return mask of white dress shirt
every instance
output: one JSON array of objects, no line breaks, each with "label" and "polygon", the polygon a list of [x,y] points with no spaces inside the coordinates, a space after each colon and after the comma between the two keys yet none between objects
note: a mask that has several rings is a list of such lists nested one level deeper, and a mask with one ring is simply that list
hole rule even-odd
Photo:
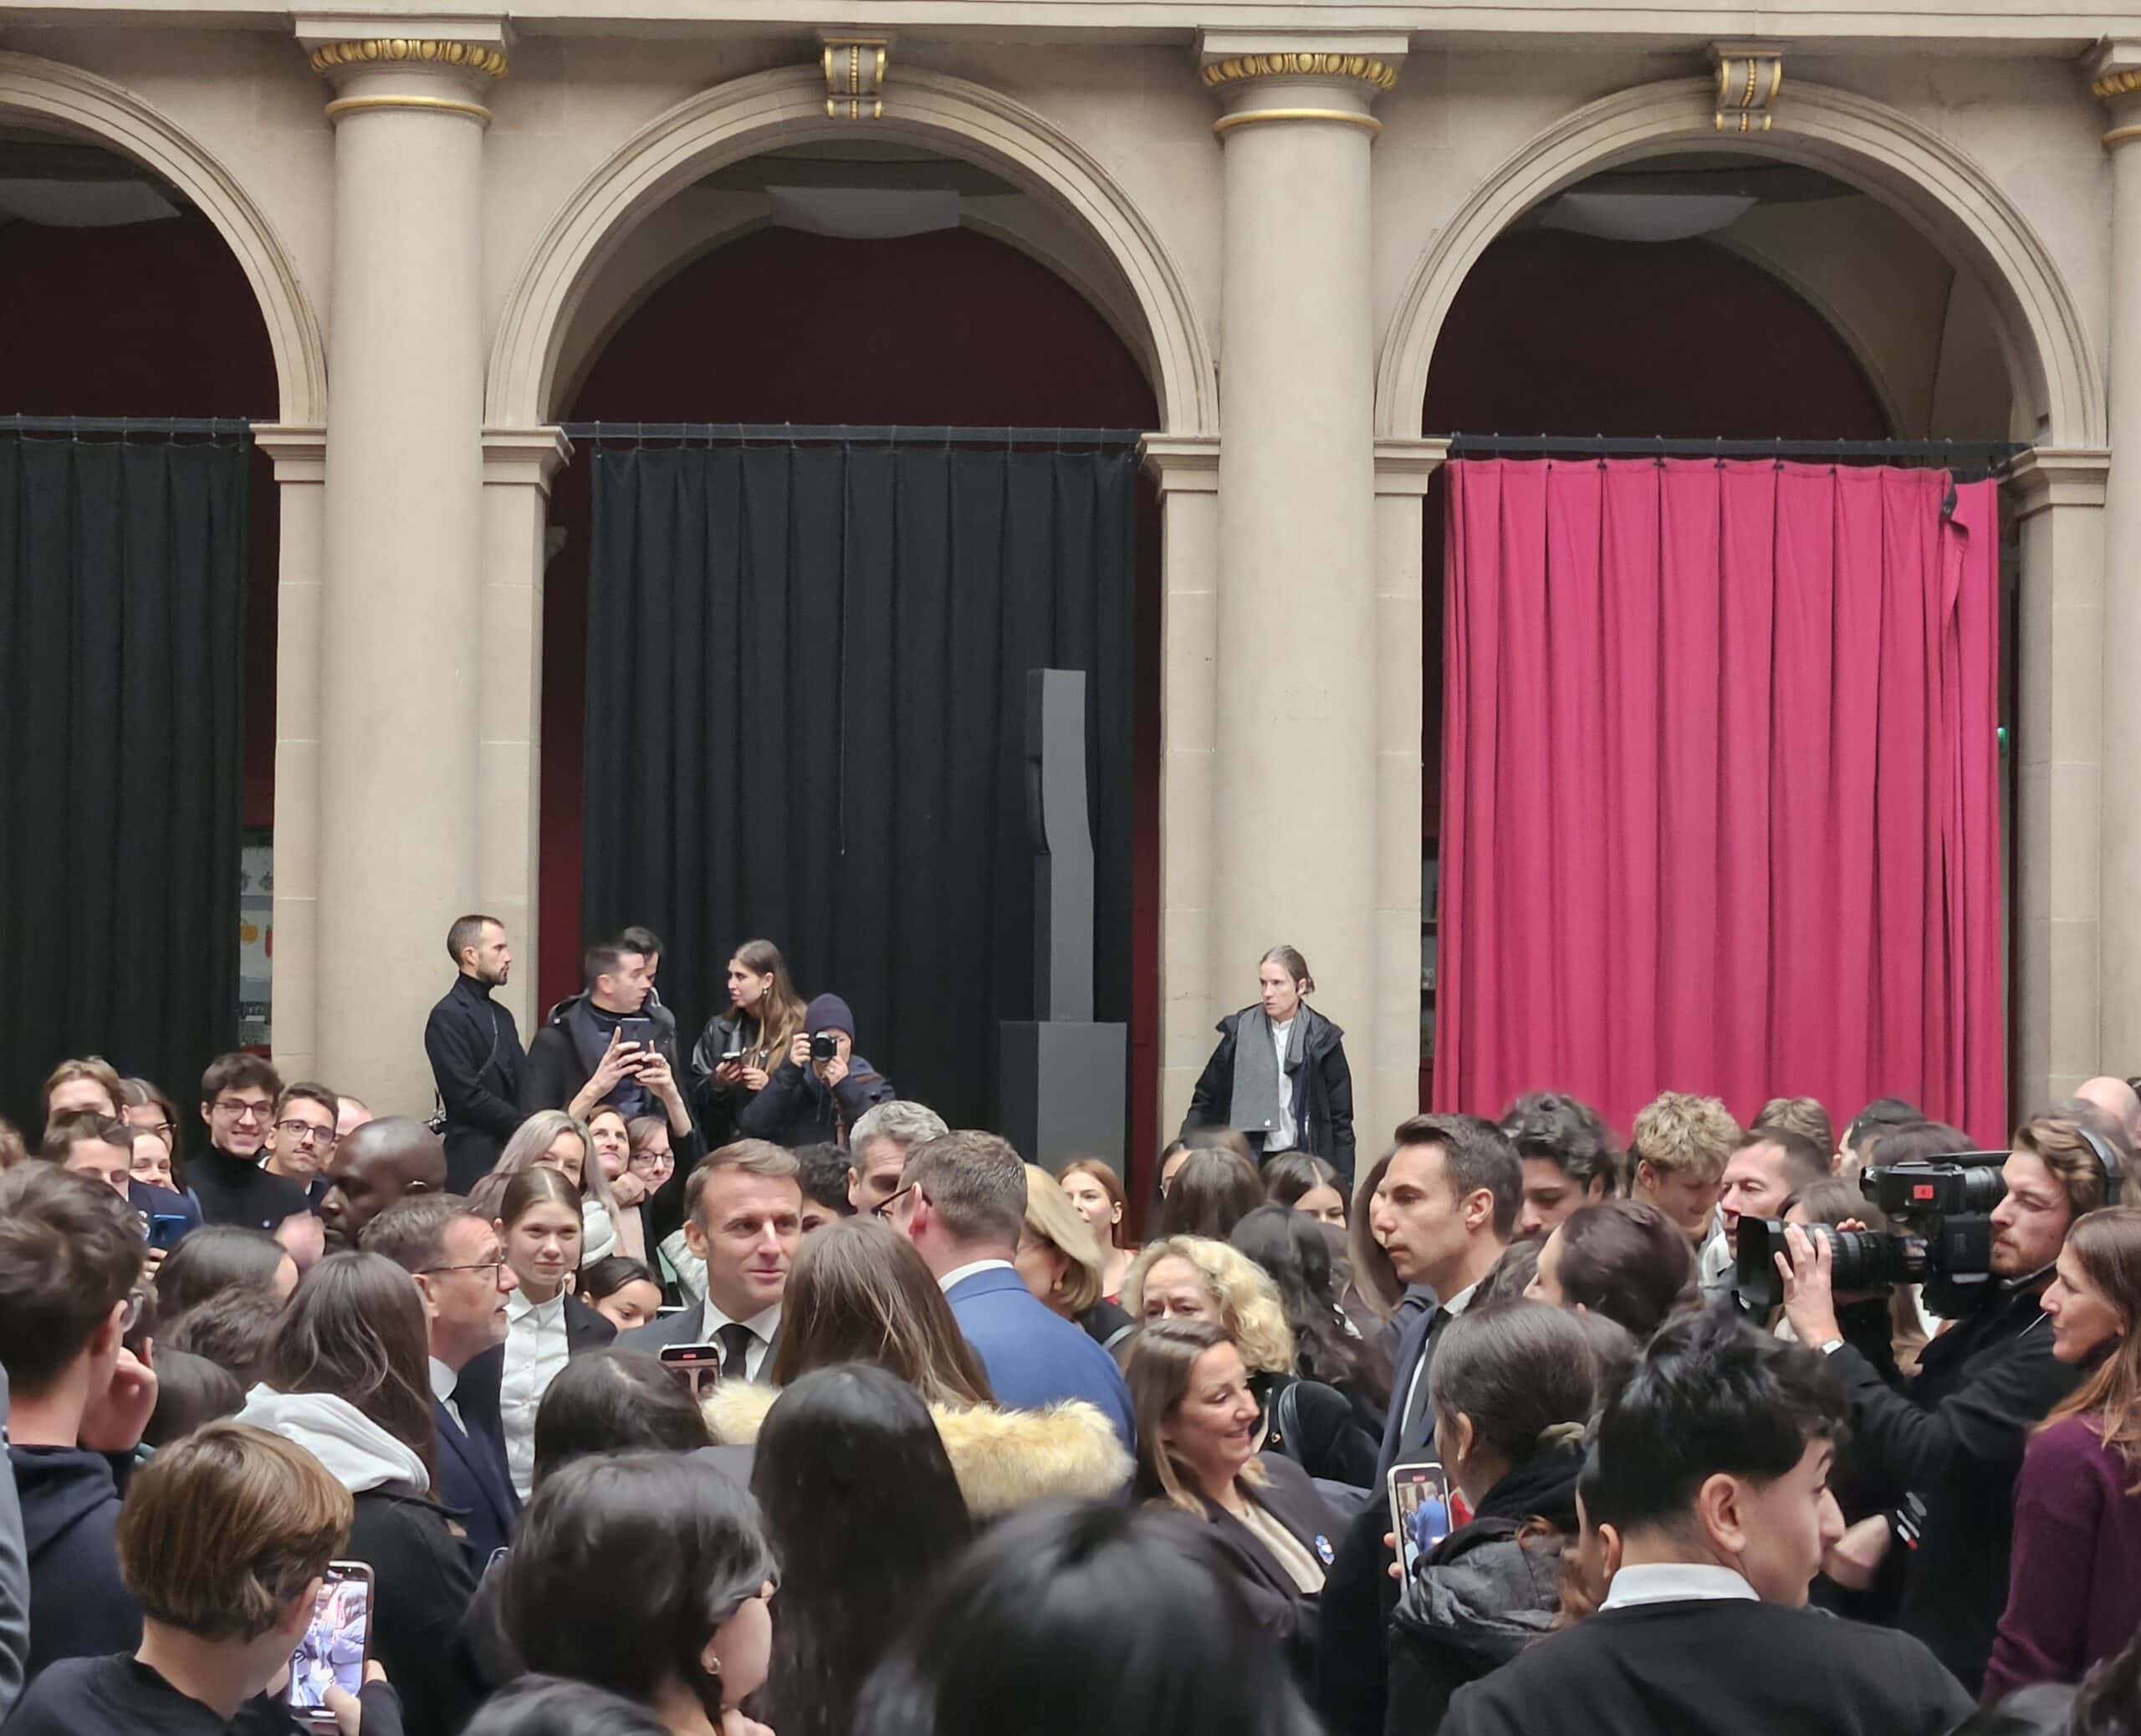
[{"label": "white dress shirt", "polygon": [[509,1474],[516,1492],[525,1500],[533,1490],[534,1430],[537,1409],[549,1384],[567,1365],[569,1349],[563,1290],[546,1302],[533,1302],[524,1289],[516,1289],[507,1296],[508,1327],[500,1388],[500,1417]]},{"label": "white dress shirt", "polygon": [[1270,1027],[1277,1057],[1279,1077],[1279,1100],[1276,1125],[1266,1137],[1265,1149],[1267,1154],[1293,1150],[1297,1134],[1291,1108],[1292,1086],[1286,1071],[1287,1049],[1294,1021],[1290,1019],[1283,1024],[1271,1022]]},{"label": "white dress shirt", "polygon": [[1759,1601],[1758,1593],[1743,1576],[1733,1570],[1713,1564],[1659,1563],[1622,1567],[1614,1575],[1601,1611],[1656,1603],[1696,1601]]},{"label": "white dress shirt", "polygon": [[459,1408],[452,1396],[457,1385],[458,1373],[434,1356],[429,1359],[429,1376],[431,1388],[435,1398],[442,1404],[457,1425],[465,1432],[466,1426]]},{"label": "white dress shirt", "polygon": [[[1415,1407],[1418,1387],[1428,1369],[1429,1359],[1424,1352],[1424,1345],[1423,1353],[1416,1362],[1408,1387],[1400,1416],[1408,1422],[1418,1414]],[[1452,1317],[1461,1315],[1477,1291],[1479,1280],[1455,1294],[1447,1302],[1438,1304],[1440,1312]]]},{"label": "white dress shirt", "polygon": [[721,1346],[720,1329],[733,1324],[741,1324],[753,1335],[745,1351],[745,1378],[754,1382],[761,1378],[770,1352],[773,1340],[778,1333],[782,1311],[779,1303],[746,1320],[734,1322],[709,1299],[703,1303],[703,1340]]},{"label": "white dress shirt", "polygon": [[943,1275],[938,1279],[941,1290],[948,1294],[957,1284],[968,1278],[984,1271],[998,1269],[1016,1270],[1012,1262],[1000,1258],[991,1258],[969,1263]]}]

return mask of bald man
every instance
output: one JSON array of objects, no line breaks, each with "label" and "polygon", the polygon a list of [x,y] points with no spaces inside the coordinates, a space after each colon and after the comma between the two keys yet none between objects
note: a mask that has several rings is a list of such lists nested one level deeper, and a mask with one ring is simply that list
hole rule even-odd
[{"label": "bald man", "polygon": [[406,1117],[391,1116],[368,1121],[339,1142],[322,1172],[331,1185],[318,1207],[330,1251],[354,1251],[363,1229],[383,1210],[406,1195],[443,1192],[447,1177],[442,1143],[427,1126]]},{"label": "bald man", "polygon": [[2077,1090],[2077,1096],[2102,1109],[2123,1127],[2129,1144],[2141,1148],[2141,1097],[2125,1080],[2107,1075],[2090,1080]]}]

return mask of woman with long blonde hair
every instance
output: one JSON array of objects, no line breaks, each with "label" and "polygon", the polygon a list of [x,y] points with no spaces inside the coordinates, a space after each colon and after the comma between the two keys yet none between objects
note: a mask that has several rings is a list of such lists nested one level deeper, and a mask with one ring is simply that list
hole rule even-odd
[{"label": "woman with long blonde hair", "polygon": [[2123,1206],[2086,1213],[2072,1226],[2041,1304],[2052,1329],[2054,1360],[2084,1372],[2077,1387],[2052,1410],[2029,1443],[2016,1489],[2009,1600],[1996,1636],[1983,1688],[1987,1703],[2021,1686],[2040,1682],[2078,1682],[2092,1665],[2120,1652],[2141,1626],[2141,1207]]}]

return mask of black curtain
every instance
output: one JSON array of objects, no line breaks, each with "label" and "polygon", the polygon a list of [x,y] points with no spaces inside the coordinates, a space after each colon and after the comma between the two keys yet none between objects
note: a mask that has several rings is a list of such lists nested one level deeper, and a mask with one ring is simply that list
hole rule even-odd
[{"label": "black curtain", "polygon": [[58,1058],[96,1053],[189,1103],[207,1060],[236,1044],[242,763],[240,720],[249,440],[60,439],[0,431],[0,811],[8,829],[0,862],[0,1086],[33,1146],[38,1085]]},{"label": "black curtain", "polygon": [[1130,1008],[1134,452],[973,449],[942,444],[595,447],[590,568],[584,917],[590,936],[645,922],[666,941],[660,986],[687,1044],[725,1000],[725,962],[742,940],[763,936],[782,947],[801,993],[841,993],[856,1014],[858,1053],[958,1126],[996,1125],[999,1020],[1034,1017],[1034,898],[1024,774],[1024,693],[1029,669],[1075,668],[1088,672],[1089,781],[1097,874],[1096,1017],[1127,1022]]}]

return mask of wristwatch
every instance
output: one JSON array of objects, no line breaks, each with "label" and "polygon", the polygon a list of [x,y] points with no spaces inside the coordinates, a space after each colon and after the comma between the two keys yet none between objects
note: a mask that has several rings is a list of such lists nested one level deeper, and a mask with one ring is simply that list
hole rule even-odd
[{"label": "wristwatch", "polygon": [[1832,1337],[1817,1346],[1820,1353],[1826,1356],[1831,1356],[1845,1346],[1846,1341],[1842,1337]]}]

